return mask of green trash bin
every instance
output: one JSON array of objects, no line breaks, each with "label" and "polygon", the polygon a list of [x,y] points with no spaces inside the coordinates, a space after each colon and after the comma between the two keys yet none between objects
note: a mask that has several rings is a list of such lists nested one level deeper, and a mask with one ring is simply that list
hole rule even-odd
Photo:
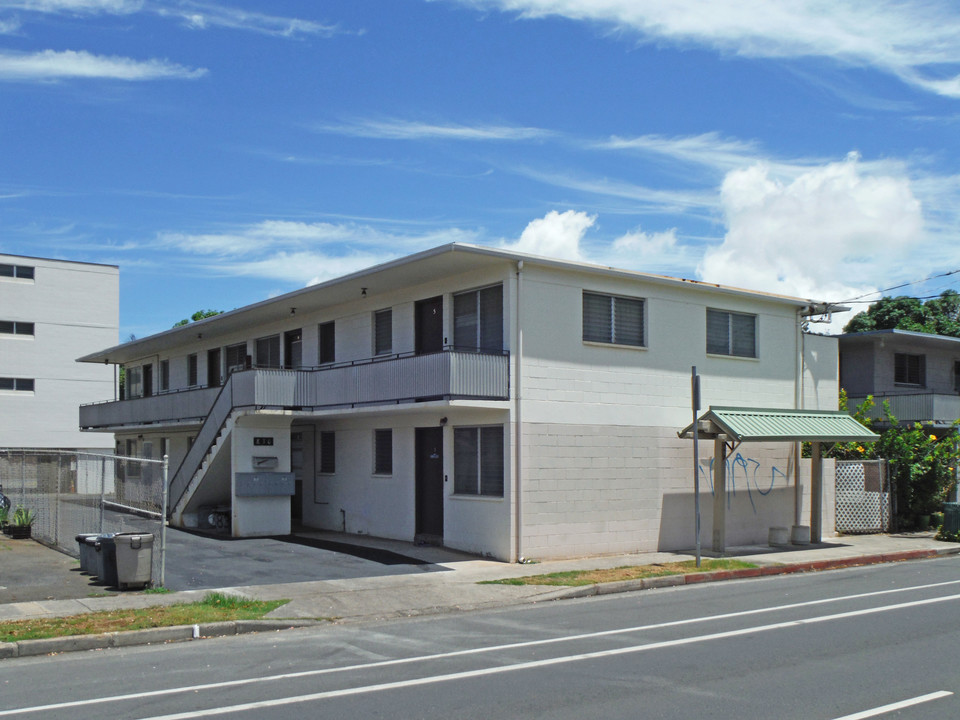
[{"label": "green trash bin", "polygon": [[140,589],[152,584],[152,558],[154,536],[149,533],[136,533],[128,532],[117,534],[113,539],[115,547],[116,559],[116,585],[120,590],[135,589]]},{"label": "green trash bin", "polygon": [[943,511],[944,517],[941,532],[953,534],[960,532],[960,503],[949,502],[943,504]]}]

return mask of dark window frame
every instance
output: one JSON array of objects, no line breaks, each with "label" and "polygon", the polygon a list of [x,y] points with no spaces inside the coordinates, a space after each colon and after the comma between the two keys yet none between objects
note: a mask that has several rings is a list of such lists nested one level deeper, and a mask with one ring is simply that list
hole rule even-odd
[{"label": "dark window frame", "polygon": [[[754,314],[713,308],[706,308],[706,353],[710,355],[755,359],[759,358],[758,345],[758,315]],[[749,349],[745,348],[749,343]]]},{"label": "dark window frame", "polygon": [[333,364],[336,360],[336,328],[335,321],[327,321],[318,325],[318,365]]},{"label": "dark window frame", "polygon": [[0,334],[35,336],[35,323],[31,322],[15,321],[0,321]]},{"label": "dark window frame", "polygon": [[374,312],[373,319],[373,334],[374,356],[388,355],[393,353],[393,342],[392,333],[393,329],[392,316],[392,308],[386,308]]},{"label": "dark window frame", "polygon": [[319,434],[318,444],[320,456],[318,466],[318,473],[325,475],[332,475],[336,473],[336,433],[333,431],[321,431]]},{"label": "dark window frame", "polygon": [[473,497],[504,498],[505,462],[504,458],[505,436],[503,425],[460,426],[454,429],[454,495]]},{"label": "dark window frame", "polygon": [[373,473],[376,475],[389,476],[393,474],[393,433],[392,429],[374,429],[374,445],[373,449],[374,459],[374,466]]},{"label": "dark window frame", "polygon": [[503,316],[503,285],[500,283],[476,289],[455,293],[453,297],[454,349],[481,352],[502,352],[504,347],[503,338],[504,321]]},{"label": "dark window frame", "polygon": [[0,390],[4,391],[19,392],[35,392],[35,379],[31,378],[0,377]]},{"label": "dark window frame", "polygon": [[925,354],[907,353],[894,353],[894,384],[899,385],[905,385],[915,387],[926,387],[926,358]]},{"label": "dark window frame", "polygon": [[646,298],[633,297],[582,290],[582,342],[641,348],[647,348],[646,307]]}]

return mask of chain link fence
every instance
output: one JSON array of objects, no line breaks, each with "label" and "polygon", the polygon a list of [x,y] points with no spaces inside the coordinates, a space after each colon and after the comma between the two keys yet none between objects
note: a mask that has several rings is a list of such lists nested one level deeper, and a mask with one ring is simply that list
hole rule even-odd
[{"label": "chain link fence", "polygon": [[131,532],[153,535],[153,585],[162,585],[164,574],[165,542],[165,461],[70,451],[15,449],[0,449],[0,489],[11,500],[11,513],[19,507],[35,512],[32,538],[74,557],[80,555],[76,535],[88,533],[110,533]]},{"label": "chain link fence", "polygon": [[862,461],[836,461],[836,530],[843,533],[862,534],[891,532],[894,528],[895,496],[886,460],[866,460]]}]

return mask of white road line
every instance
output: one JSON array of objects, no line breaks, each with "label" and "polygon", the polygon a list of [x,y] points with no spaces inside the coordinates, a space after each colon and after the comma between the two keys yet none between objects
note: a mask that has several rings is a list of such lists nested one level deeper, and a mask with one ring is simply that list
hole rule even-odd
[{"label": "white road line", "polygon": [[837,718],[834,720],[863,720],[909,707],[939,699],[953,695],[953,692],[943,691],[938,691],[906,700],[867,710]]},{"label": "white road line", "polygon": [[698,636],[546,659],[414,679],[320,692],[256,702],[144,718],[140,720],[183,720],[256,710],[329,699],[494,675],[584,661],[689,645],[713,640],[724,639],[825,622],[956,600],[960,600],[960,595],[949,596],[800,620],[789,621]]},{"label": "white road line", "polygon": [[960,584],[960,579],[936,583],[828,598],[776,606],[618,629],[505,644],[374,662],[225,681],[134,693],[5,710],[0,710],[0,717],[31,712],[38,712],[105,703],[143,699],[168,695],[294,679],[431,661],[472,655],[605,637],[756,615],[814,606],[921,590],[931,589]]}]

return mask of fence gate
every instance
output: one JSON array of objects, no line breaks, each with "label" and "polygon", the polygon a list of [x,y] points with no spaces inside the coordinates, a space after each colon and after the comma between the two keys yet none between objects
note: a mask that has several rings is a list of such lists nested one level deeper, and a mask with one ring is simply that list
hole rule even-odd
[{"label": "fence gate", "polygon": [[836,461],[836,532],[852,534],[864,534],[888,532],[892,531],[893,515],[893,493],[890,484],[887,462],[883,460],[866,460],[862,461]]}]

